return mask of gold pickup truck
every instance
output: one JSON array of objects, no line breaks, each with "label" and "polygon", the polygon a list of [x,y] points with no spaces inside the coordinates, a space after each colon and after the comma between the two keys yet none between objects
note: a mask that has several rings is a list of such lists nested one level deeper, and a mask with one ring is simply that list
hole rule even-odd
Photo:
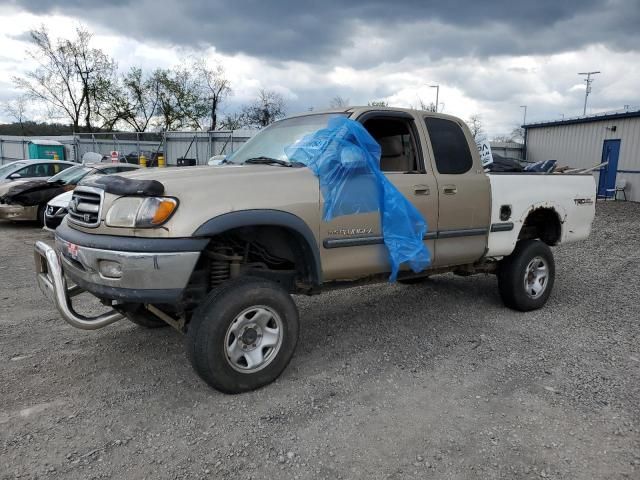
[{"label": "gold pickup truck", "polygon": [[[381,147],[379,170],[425,218],[428,228],[423,240],[432,258],[429,267],[416,273],[404,266],[397,281],[414,284],[429,276],[449,272],[460,274],[496,273],[500,294],[507,307],[524,311],[542,308],[552,291],[555,269],[551,246],[588,237],[595,212],[595,183],[591,174],[486,173],[468,127],[456,117],[428,112],[393,108],[361,107],[295,116],[277,122],[262,130],[219,166],[141,170],[123,174],[116,183],[85,182],[75,189],[66,218],[55,232],[55,248],[39,241],[35,247],[37,277],[41,289],[52,299],[64,320],[81,329],[97,329],[124,318],[147,328],[171,325],[186,335],[187,355],[197,373],[209,384],[222,392],[237,393],[261,387],[275,380],[292,358],[299,334],[298,310],[290,294],[319,294],[327,289],[388,280],[390,267],[378,210],[323,219],[324,200],[318,177],[308,167],[289,160],[285,150],[306,135],[324,128],[331,119],[342,116],[359,122]],[[89,319],[74,311],[72,297],[85,291],[99,298],[111,310]]]}]

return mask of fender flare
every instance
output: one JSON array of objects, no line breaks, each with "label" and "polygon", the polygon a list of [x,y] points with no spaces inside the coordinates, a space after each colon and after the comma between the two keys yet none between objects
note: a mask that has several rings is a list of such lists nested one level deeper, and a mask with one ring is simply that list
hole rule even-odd
[{"label": "fender flare", "polygon": [[291,213],[283,211],[270,209],[253,209],[251,210],[243,210],[226,213],[210,219],[199,226],[193,233],[193,237],[210,237],[235,228],[255,226],[269,226],[282,227],[290,230],[299,235],[306,245],[308,251],[304,252],[306,257],[312,261],[311,272],[313,283],[320,286],[322,280],[320,254],[315,236],[305,221]]}]

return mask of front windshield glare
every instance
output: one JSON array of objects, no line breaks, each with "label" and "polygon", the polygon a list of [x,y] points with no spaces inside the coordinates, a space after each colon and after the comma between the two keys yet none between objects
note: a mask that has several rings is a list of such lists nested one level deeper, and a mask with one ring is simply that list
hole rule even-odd
[{"label": "front windshield glare", "polygon": [[247,142],[229,158],[230,162],[238,164],[243,163],[249,159],[259,157],[266,157],[285,161],[289,161],[285,152],[285,148],[299,140],[304,136],[326,127],[330,119],[339,116],[344,116],[347,114],[317,114],[287,119],[272,124],[258,133]]},{"label": "front windshield glare", "polygon": [[89,167],[83,166],[76,166],[67,169],[50,178],[47,182],[54,183],[60,183],[66,185],[74,185],[76,184],[94,169]]}]

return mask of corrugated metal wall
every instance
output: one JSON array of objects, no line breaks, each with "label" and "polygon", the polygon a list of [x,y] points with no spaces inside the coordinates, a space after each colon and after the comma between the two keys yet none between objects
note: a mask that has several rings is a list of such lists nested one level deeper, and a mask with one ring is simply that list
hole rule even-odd
[{"label": "corrugated metal wall", "polygon": [[21,136],[14,136],[2,135],[0,138],[0,165],[27,158],[29,158],[28,147],[28,143],[34,139],[46,139],[60,141],[65,147],[65,159],[72,161],[75,157],[74,143],[75,139],[73,136],[39,136],[35,137]]},{"label": "corrugated metal wall", "polygon": [[[615,139],[621,139],[618,166],[617,180],[626,180],[627,184],[626,192],[629,200],[640,202],[640,117],[633,117],[564,125],[559,125],[544,127],[529,128],[527,132],[527,161],[538,161],[550,159],[556,159],[560,165],[568,165],[574,167],[590,167],[601,162],[604,140]],[[610,131],[613,126],[617,127],[615,131]],[[598,172],[594,172],[597,180]]]},{"label": "corrugated metal wall", "polygon": [[13,161],[28,158],[28,142],[33,139],[50,139],[59,141],[66,146],[66,160],[81,161],[83,153],[94,152],[109,155],[112,150],[116,150],[125,155],[134,152],[143,151],[155,151],[159,148],[165,156],[168,165],[177,165],[177,159],[182,157],[196,159],[199,165],[205,165],[209,158],[214,155],[232,153],[256,133],[256,130],[237,130],[232,132],[228,131],[204,132],[167,132],[164,140],[157,140],[153,141],[143,140],[144,136],[137,140],[130,132],[107,134],[102,134],[103,138],[99,138],[99,134],[94,135],[84,134],[73,136],[46,137],[40,136],[29,137],[11,136],[0,136],[0,165]]},{"label": "corrugated metal wall", "polygon": [[524,148],[523,144],[514,142],[498,142],[490,141],[491,153],[500,155],[504,157],[514,158],[522,160],[524,159]]}]

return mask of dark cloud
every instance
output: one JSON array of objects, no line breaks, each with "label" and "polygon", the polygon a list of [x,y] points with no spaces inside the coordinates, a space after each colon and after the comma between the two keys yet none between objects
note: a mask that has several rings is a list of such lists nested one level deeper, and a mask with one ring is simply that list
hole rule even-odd
[{"label": "dark cloud", "polygon": [[316,63],[339,59],[356,45],[366,45],[368,39],[360,37],[363,31],[385,41],[385,48],[363,52],[361,63],[374,64],[390,54],[398,60],[409,55],[423,55],[431,59],[453,57],[548,53],[580,48],[592,43],[600,43],[619,50],[635,49],[640,41],[640,0],[502,0],[483,2],[477,0],[397,1],[380,0],[343,2],[335,0],[315,1],[241,1],[201,0],[178,2],[163,0],[120,0],[108,2],[99,0],[13,0],[11,4],[36,14],[61,13],[109,28],[134,38],[159,41],[198,48],[211,45],[225,54],[243,53],[272,60],[295,60]]}]

